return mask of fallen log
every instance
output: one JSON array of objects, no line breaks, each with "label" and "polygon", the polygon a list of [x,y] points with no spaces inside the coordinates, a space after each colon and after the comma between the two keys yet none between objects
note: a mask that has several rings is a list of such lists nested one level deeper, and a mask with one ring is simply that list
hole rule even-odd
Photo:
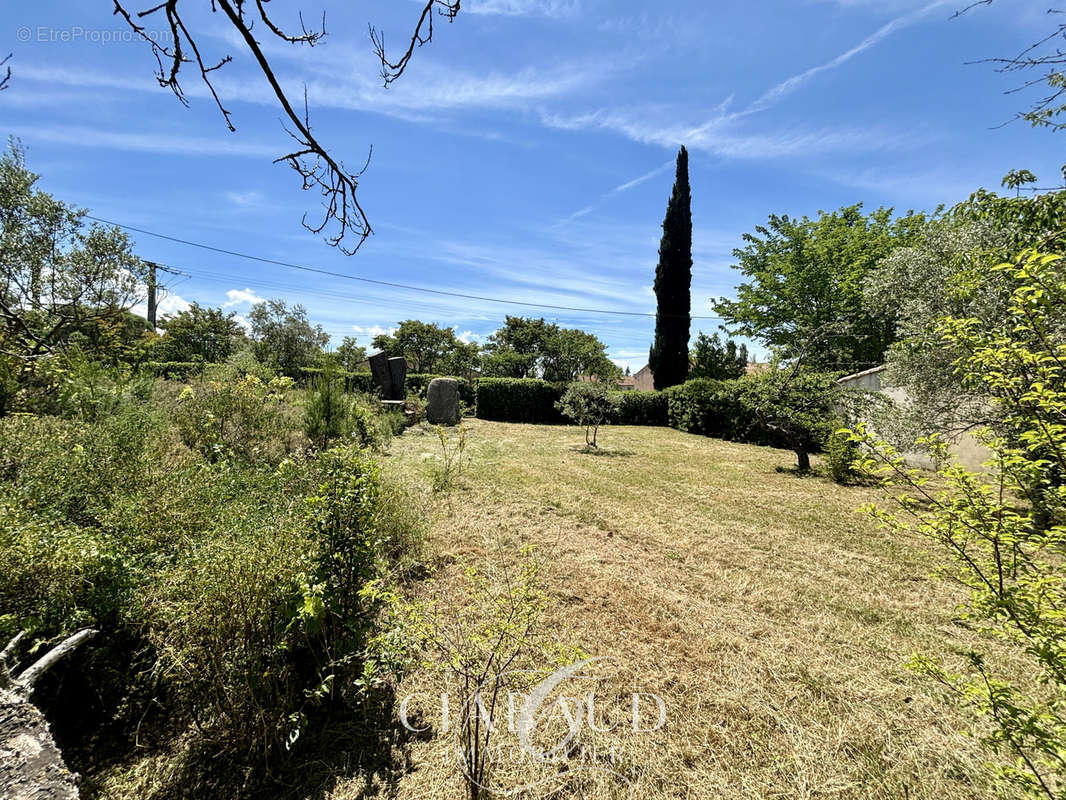
[{"label": "fallen log", "polygon": [[44,716],[31,699],[35,686],[42,676],[58,662],[96,634],[96,630],[84,629],[70,636],[17,676],[14,670],[15,652],[24,632],[13,638],[0,654],[0,798],[7,800],[75,800],[79,797],[78,776],[67,768]]}]

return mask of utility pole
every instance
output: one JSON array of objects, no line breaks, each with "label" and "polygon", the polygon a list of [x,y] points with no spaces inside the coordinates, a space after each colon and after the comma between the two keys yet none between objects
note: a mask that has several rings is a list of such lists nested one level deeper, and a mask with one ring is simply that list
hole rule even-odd
[{"label": "utility pole", "polygon": [[147,292],[147,320],[152,330],[156,330],[157,296],[157,264],[151,261],[147,261],[148,269]]}]

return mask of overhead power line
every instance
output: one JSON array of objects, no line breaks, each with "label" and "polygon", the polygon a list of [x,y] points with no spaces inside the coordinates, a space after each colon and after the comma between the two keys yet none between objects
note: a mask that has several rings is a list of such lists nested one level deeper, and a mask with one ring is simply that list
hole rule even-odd
[{"label": "overhead power line", "polygon": [[[107,225],[192,247],[261,263],[349,280],[412,291],[464,299],[553,310],[640,317],[657,317],[654,313],[558,305],[500,298],[430,288],[357,276],[330,270],[267,258],[176,237],[108,220],[90,215],[85,215],[88,219]],[[710,315],[690,315],[691,320],[713,320],[724,321],[723,317]],[[680,315],[663,315],[671,317]]]}]

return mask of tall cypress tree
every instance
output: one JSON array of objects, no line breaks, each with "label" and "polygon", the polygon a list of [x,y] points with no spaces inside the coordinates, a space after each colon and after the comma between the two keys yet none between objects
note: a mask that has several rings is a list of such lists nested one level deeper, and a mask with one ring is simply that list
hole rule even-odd
[{"label": "tall cypress tree", "polygon": [[692,258],[691,253],[692,230],[687,150],[682,146],[677,157],[676,179],[663,223],[663,230],[654,285],[657,302],[655,337],[649,353],[649,365],[653,375],[655,388],[660,390],[684,382],[689,368],[688,342],[690,333],[690,297]]}]

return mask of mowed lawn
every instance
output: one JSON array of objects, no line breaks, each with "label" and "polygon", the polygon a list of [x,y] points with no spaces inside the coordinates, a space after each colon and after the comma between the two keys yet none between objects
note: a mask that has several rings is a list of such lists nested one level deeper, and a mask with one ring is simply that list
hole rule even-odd
[{"label": "mowed lawn", "polygon": [[[959,734],[970,724],[935,688],[903,666],[912,652],[956,657],[968,633],[952,621],[952,608],[962,597],[951,587],[929,579],[936,559],[921,543],[883,531],[858,508],[885,498],[877,488],[841,487],[821,476],[802,477],[791,471],[795,456],[786,451],[723,442],[663,428],[609,427],[601,430],[602,454],[582,453],[583,432],[577,428],[468,421],[467,463],[459,487],[434,500],[435,516],[425,555],[430,572],[417,586],[427,599],[446,598],[463,578],[460,564],[504,567],[529,542],[544,560],[543,583],[549,597],[546,627],[558,642],[617,660],[618,672],[609,682],[619,709],[626,709],[631,691],[660,694],[666,704],[667,722],[658,732],[633,732],[628,718],[612,733],[595,736],[600,747],[612,750],[608,771],[559,768],[568,778],[553,797],[788,797],[969,798],[998,796],[981,765],[985,757],[976,742]],[[385,779],[400,798],[462,797],[452,739],[438,727],[407,744],[407,769]],[[394,441],[385,470],[427,488],[441,448],[432,429],[412,429]],[[404,679],[400,694],[444,688],[432,670],[421,667]],[[332,796],[354,797],[367,787],[340,783]]]}]

